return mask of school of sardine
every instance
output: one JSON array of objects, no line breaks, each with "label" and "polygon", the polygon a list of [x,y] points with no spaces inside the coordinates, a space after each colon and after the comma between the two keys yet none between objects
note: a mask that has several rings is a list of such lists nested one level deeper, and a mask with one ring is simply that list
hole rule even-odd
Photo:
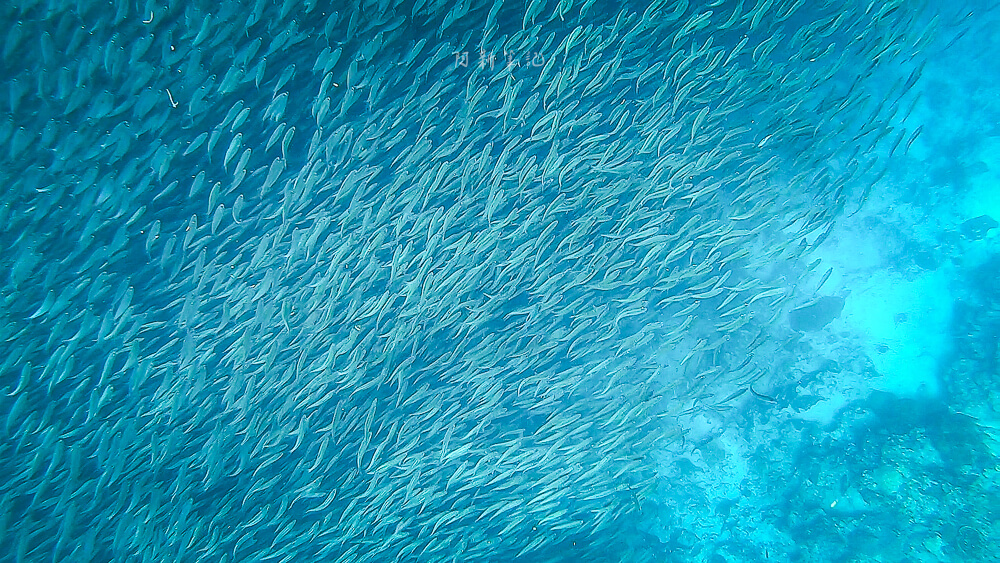
[{"label": "school of sardine", "polygon": [[[920,52],[940,25],[900,0],[659,1],[634,6],[574,0],[355,0],[333,8],[320,1],[175,2],[25,0],[5,3],[0,101],[0,561],[652,561],[654,556],[627,540],[645,500],[661,487],[650,453],[682,438],[677,413],[717,407],[720,381],[747,385],[755,364],[744,361],[791,296],[796,282],[788,266],[828,235],[836,218],[863,203],[849,187],[879,174],[874,147],[902,152],[918,133],[893,126],[911,105]],[[910,77],[889,85],[872,85],[879,70],[893,64],[914,64]]]}]

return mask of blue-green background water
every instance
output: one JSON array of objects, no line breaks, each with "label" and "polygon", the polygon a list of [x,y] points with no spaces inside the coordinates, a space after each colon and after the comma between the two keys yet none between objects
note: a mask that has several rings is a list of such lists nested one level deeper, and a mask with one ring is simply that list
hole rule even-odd
[{"label": "blue-green background water", "polygon": [[998,409],[1000,155],[993,48],[997,14],[988,3],[735,2],[458,4],[280,2],[276,3],[14,2],[3,7],[0,149],[0,561],[994,561]]}]

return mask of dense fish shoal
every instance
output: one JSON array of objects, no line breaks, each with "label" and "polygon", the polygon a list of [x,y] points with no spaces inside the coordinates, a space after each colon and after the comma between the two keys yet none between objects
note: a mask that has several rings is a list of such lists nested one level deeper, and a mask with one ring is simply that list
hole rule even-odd
[{"label": "dense fish shoal", "polygon": [[[885,169],[872,147],[904,151],[916,134],[889,125],[913,103],[908,93],[937,20],[902,3],[772,1],[609,5],[595,2],[354,2],[334,10],[319,2],[132,3],[20,2],[0,8],[4,26],[0,137],[0,316],[3,434],[0,443],[0,539],[10,560],[471,561],[656,560],[660,547],[642,545],[636,526],[646,501],[662,489],[651,454],[685,438],[676,416],[711,407],[758,375],[746,359],[793,299],[803,253],[821,243],[837,218],[865,201],[852,187],[879,178]],[[913,70],[897,78],[888,70],[904,64]]]}]

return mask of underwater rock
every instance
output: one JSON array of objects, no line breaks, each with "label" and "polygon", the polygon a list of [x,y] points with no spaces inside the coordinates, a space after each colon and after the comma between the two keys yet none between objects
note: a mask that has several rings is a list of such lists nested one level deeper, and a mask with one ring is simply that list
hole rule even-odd
[{"label": "underwater rock", "polygon": [[996,228],[1000,225],[997,221],[988,215],[984,214],[975,218],[967,220],[960,226],[960,230],[964,237],[974,240],[979,240],[987,236],[989,230]]},{"label": "underwater rock", "polygon": [[940,265],[938,260],[933,251],[925,249],[914,251],[913,256],[914,264],[925,270],[936,270]]},{"label": "underwater rock", "polygon": [[844,307],[845,299],[840,297],[830,296],[823,296],[810,303],[795,309],[789,313],[789,320],[792,330],[807,332],[820,330],[840,315]]}]

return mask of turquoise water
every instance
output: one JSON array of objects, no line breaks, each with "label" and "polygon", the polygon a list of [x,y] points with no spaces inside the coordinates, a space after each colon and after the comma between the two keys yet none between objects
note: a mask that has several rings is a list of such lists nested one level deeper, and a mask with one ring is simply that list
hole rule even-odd
[{"label": "turquoise water", "polygon": [[262,0],[254,3],[16,2],[3,6],[0,154],[0,561],[706,561],[993,561],[997,499],[1000,203],[994,40],[998,13],[985,3],[747,2],[330,3]]}]

